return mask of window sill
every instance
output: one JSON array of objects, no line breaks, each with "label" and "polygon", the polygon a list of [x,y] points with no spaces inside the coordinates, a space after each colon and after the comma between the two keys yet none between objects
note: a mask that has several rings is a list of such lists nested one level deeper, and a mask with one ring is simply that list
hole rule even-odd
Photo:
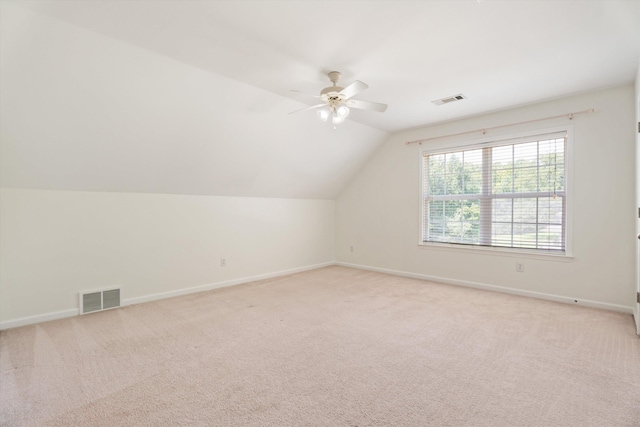
[{"label": "window sill", "polygon": [[421,248],[431,250],[441,250],[462,253],[470,253],[497,256],[504,256],[522,258],[537,259],[562,262],[571,262],[574,258],[572,254],[566,253],[562,254],[548,253],[538,251],[523,249],[480,246],[466,246],[448,243],[430,242],[421,242],[417,245]]}]

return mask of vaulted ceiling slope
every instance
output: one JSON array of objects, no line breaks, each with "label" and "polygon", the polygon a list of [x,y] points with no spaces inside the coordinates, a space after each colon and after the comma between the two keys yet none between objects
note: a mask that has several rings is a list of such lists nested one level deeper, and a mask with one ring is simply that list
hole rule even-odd
[{"label": "vaulted ceiling slope", "polygon": [[0,177],[2,187],[70,190],[324,199],[334,199],[349,180],[387,137],[388,133],[353,121],[345,122],[336,129],[319,122],[313,113],[288,115],[291,111],[303,108],[304,104],[256,87],[176,60],[172,58],[41,15],[2,2],[0,17]]},{"label": "vaulted ceiling slope", "polygon": [[[381,144],[388,133],[634,81],[640,56],[640,1],[618,1],[281,1],[18,1],[1,1],[0,73],[2,185],[18,187],[255,196],[333,198]],[[311,99],[290,92],[291,88],[313,94],[328,85],[326,71],[341,70],[344,84],[361,79],[371,87],[355,98],[390,104],[386,113],[354,111],[337,130],[318,122],[313,111],[287,115]],[[430,101],[461,92],[467,100],[435,107]]]}]

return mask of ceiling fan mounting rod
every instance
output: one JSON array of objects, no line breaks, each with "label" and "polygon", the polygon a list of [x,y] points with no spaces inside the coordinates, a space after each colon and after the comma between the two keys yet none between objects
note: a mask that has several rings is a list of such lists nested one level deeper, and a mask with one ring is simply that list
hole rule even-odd
[{"label": "ceiling fan mounting rod", "polygon": [[336,86],[341,77],[341,73],[337,71],[333,71],[328,73],[328,76],[330,80],[333,84],[333,86]]},{"label": "ceiling fan mounting rod", "polygon": [[333,85],[325,88],[321,92],[321,98],[327,102],[331,103],[331,99],[334,98],[341,100],[345,98],[338,95],[344,88],[340,86],[336,86],[341,77],[341,73],[337,71],[328,72],[328,76]]}]

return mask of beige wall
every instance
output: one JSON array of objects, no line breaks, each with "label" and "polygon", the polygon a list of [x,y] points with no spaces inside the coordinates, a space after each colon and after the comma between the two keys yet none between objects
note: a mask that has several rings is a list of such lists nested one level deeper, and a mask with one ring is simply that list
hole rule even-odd
[{"label": "beige wall", "polygon": [[[634,87],[630,85],[575,96],[399,133],[390,138],[346,188],[336,201],[336,257],[338,262],[394,271],[422,277],[433,277],[452,282],[490,288],[496,286],[519,293],[572,301],[631,312],[635,293],[635,184]],[[565,259],[471,250],[443,249],[418,245],[420,220],[419,151],[434,146],[458,145],[480,138],[481,134],[450,138],[422,145],[404,145],[408,141],[501,125],[589,109],[594,107],[595,113],[576,117],[570,122],[565,118],[488,132],[487,138],[523,131],[534,131],[567,124],[572,125],[574,137],[573,166],[573,258]],[[516,261],[525,263],[525,273],[517,273],[515,269]],[[454,103],[441,108],[456,108]]]},{"label": "beige wall", "polygon": [[[189,288],[220,283],[230,283],[247,278],[303,268],[334,261],[334,201],[314,200],[85,192],[1,189],[0,197],[0,325],[15,326],[16,319],[34,316],[36,321],[45,319],[52,314],[73,315],[78,307],[78,291],[121,285],[124,301],[138,302],[162,294],[169,296]],[[227,267],[220,267],[221,257],[226,259]]]}]

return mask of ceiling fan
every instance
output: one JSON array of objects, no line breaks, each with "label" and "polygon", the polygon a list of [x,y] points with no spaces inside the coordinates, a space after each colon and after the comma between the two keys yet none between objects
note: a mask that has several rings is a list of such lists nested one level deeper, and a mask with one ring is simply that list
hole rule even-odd
[{"label": "ceiling fan", "polygon": [[367,110],[372,111],[383,112],[387,109],[387,105],[375,102],[357,100],[351,99],[356,95],[368,88],[366,84],[357,80],[346,87],[337,86],[337,83],[341,77],[341,73],[336,71],[327,73],[332,85],[321,90],[320,95],[311,95],[293,89],[292,92],[302,93],[305,95],[320,99],[322,103],[291,112],[290,114],[307,110],[319,109],[317,113],[319,118],[323,121],[327,121],[331,116],[331,120],[334,125],[342,123],[349,114],[351,108]]}]

